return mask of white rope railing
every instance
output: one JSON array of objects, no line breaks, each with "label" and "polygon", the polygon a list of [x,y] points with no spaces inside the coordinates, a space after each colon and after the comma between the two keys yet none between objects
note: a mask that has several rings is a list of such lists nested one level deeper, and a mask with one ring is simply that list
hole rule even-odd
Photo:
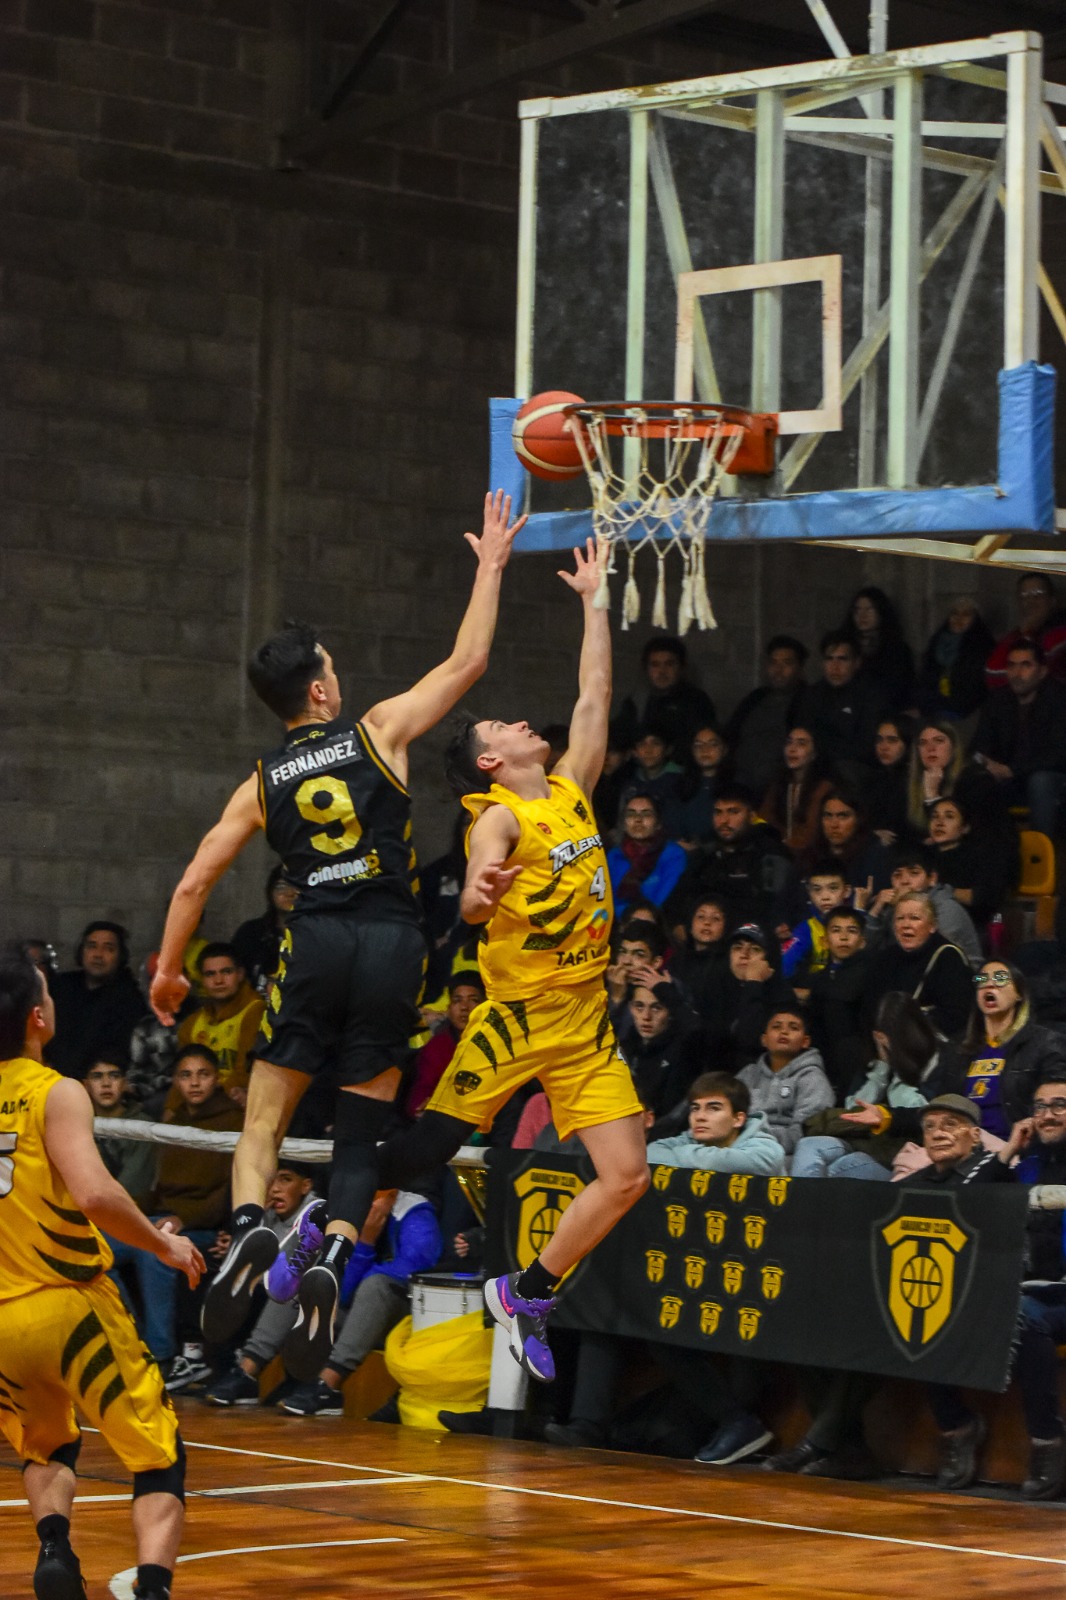
[{"label": "white rope railing", "polygon": [[[96,1117],[93,1122],[96,1138],[121,1138],[232,1154],[240,1136],[238,1132],[226,1132],[193,1128],[183,1125],[145,1122],[137,1119]],[[327,1164],[332,1160],[333,1144],[331,1140],[287,1138],[282,1141],[280,1156],[304,1163]],[[485,1150],[477,1147],[464,1146],[457,1152],[452,1164],[465,1167],[485,1167]]]}]

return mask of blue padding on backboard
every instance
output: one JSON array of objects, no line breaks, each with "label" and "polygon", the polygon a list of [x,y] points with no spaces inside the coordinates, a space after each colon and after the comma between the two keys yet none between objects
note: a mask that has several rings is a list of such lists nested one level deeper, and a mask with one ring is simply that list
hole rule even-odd
[{"label": "blue padding on backboard", "polygon": [[[1055,534],[1053,464],[1056,373],[1053,367],[1033,362],[999,373],[998,483],[985,486],[909,490],[845,490],[793,495],[767,500],[718,499],[714,505],[706,534],[710,540],[857,539],[995,533]],[[515,399],[490,400],[491,461],[490,486],[506,488],[518,505],[524,504],[528,478],[512,448],[511,426],[522,401]],[[520,552],[568,549],[592,532],[589,511],[533,514],[515,543]]]}]

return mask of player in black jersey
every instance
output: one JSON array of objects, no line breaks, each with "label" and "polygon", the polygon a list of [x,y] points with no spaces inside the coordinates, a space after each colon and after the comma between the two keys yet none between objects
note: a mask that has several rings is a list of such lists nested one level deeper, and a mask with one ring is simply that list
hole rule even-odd
[{"label": "player in black jersey", "polygon": [[172,897],[151,994],[153,1011],[169,1026],[188,991],[181,960],[212,888],[259,828],[283,860],[286,879],[299,887],[255,1048],[244,1127],[233,1161],[233,1243],[204,1303],[204,1331],[212,1341],[228,1339],[246,1319],[252,1290],[275,1259],[278,1236],[261,1222],[284,1131],[311,1078],[330,1062],[338,1088],[325,1246],[321,1263],[304,1276],[300,1289],[301,1316],[284,1354],[291,1371],[302,1380],[316,1377],[329,1354],[339,1282],[376,1188],[375,1148],[386,1127],[409,1037],[418,1027],[417,1007],[426,953],[416,893],[407,774],[408,744],[441,720],[485,670],[496,623],[501,576],[524,516],[512,523],[510,497],[487,495],[482,535],[465,534],[478,560],[472,595],[450,656],[406,692],[374,706],[358,723],[341,718],[341,696],[333,662],[308,626],[290,625],[259,648],[248,667],[253,688],[287,727],[284,745],[262,758],[203,840]]}]

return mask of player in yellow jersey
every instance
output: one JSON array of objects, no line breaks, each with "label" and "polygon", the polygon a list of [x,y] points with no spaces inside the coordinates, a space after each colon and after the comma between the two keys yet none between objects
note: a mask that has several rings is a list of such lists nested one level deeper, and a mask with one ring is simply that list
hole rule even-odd
[{"label": "player in yellow jersey", "polygon": [[559,1135],[579,1134],[592,1160],[597,1176],[567,1208],[541,1256],[522,1272],[488,1282],[484,1297],[495,1318],[510,1331],[512,1354],[533,1377],[548,1382],[555,1374],[544,1326],[558,1280],[599,1242],[649,1185],[641,1108],[611,1026],[605,983],[612,905],[606,858],[588,800],[605,758],[611,691],[611,647],[607,613],[593,605],[599,577],[592,540],[584,553],[575,549],[576,572],[559,574],[583,600],[584,630],[577,697],[566,750],[549,776],[544,769],[550,746],[525,722],[480,721],[466,726],[449,748],[449,773],[473,819],[460,912],[466,922],[486,927],[478,955],[487,998],[471,1015],[456,1053],[417,1126],[381,1147],[379,1182],[387,1184],[451,1157],[474,1127],[486,1128],[517,1088],[537,1077],[548,1095]]},{"label": "player in yellow jersey", "polygon": [[138,1553],[137,1600],[167,1600],[184,1518],[184,1454],[175,1413],[157,1366],[151,1361],[108,1273],[113,1253],[99,1230],[154,1254],[196,1286],[205,1264],[191,1240],[154,1227],[104,1167],[93,1138],[92,1105],[82,1085],[42,1065],[42,1049],[54,1033],[54,1010],[44,977],[21,951],[0,956],[0,1429],[25,1462],[24,1485],[41,1544],[33,1581],[36,1600],[83,1600],[86,1590],[69,1538],[81,1434],[75,1408],[104,1436],[133,1476],[133,1521]]}]

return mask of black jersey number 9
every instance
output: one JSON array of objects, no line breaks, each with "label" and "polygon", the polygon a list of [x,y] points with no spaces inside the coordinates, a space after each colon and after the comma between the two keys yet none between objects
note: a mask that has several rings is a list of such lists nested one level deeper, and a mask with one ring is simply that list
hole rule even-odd
[{"label": "black jersey number 9", "polygon": [[[311,836],[310,843],[317,850],[328,855],[338,855],[355,848],[361,839],[363,830],[357,816],[347,784],[337,777],[325,776],[305,780],[294,796],[296,806],[302,817],[312,823],[341,824],[341,831],[335,834],[322,831]],[[324,793],[331,797],[325,807],[315,802]]]}]

